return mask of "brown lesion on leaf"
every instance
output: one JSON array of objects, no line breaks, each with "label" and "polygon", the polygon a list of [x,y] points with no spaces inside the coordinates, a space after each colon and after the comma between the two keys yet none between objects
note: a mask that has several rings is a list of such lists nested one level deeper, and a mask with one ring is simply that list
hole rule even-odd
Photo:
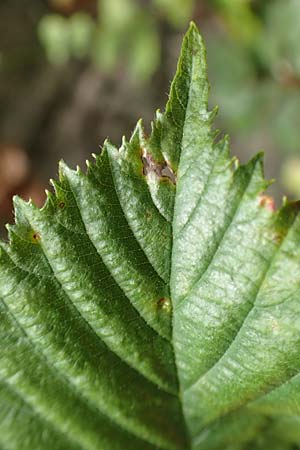
[{"label": "brown lesion on leaf", "polygon": [[60,209],[64,209],[65,207],[65,202],[64,201],[60,201],[58,204],[58,206]]},{"label": "brown lesion on leaf", "polygon": [[291,202],[284,196],[283,202],[283,206],[278,210],[276,215],[274,215],[275,222],[273,222],[273,226],[269,232],[267,237],[271,239],[276,245],[280,246],[300,212],[300,201],[295,202]]},{"label": "brown lesion on leaf", "polygon": [[39,232],[33,231],[32,234],[32,242],[34,243],[38,243],[40,241],[41,237]]},{"label": "brown lesion on leaf", "polygon": [[275,212],[276,210],[276,206],[274,198],[268,195],[262,194],[259,197],[259,202],[260,206],[272,212]]},{"label": "brown lesion on leaf", "polygon": [[285,236],[285,233],[277,231],[277,232],[272,233],[271,235],[271,239],[275,244],[279,246],[282,242]]},{"label": "brown lesion on leaf", "polygon": [[176,175],[168,163],[165,161],[161,163],[156,162],[150,153],[149,153],[144,149],[142,149],[142,155],[141,157],[143,165],[143,176],[147,176],[151,174],[155,174],[156,176],[162,180],[167,180],[171,182],[171,183],[175,185],[177,181]]},{"label": "brown lesion on leaf", "polygon": [[158,309],[169,313],[170,311],[171,313],[172,307],[171,300],[169,298],[165,297],[162,298],[161,298],[157,301],[157,305]]}]

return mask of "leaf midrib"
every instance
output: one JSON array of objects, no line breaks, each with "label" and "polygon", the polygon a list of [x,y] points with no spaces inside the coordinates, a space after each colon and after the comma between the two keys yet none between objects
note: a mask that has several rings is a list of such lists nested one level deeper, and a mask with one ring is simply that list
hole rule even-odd
[{"label": "leaf midrib", "polygon": [[[190,435],[188,426],[186,418],[184,413],[183,400],[183,389],[181,385],[178,368],[177,357],[175,349],[173,343],[172,347],[173,349],[176,371],[176,376],[178,383],[179,390],[178,393],[178,398],[180,403],[182,418],[183,416],[183,427],[186,433],[187,437],[189,448],[185,450],[192,450],[192,439]],[[174,307],[172,291],[171,280],[173,279],[172,274],[173,265],[174,257],[174,221],[175,213],[177,206],[177,185],[176,183],[175,192],[175,199],[173,207],[172,220],[172,228],[171,226],[172,234],[171,252],[170,271],[170,289],[172,305],[172,344],[174,341],[173,335],[174,331]],[[184,147],[183,143],[185,132],[185,128],[187,125],[186,121],[187,117],[187,112],[190,104],[191,96],[192,83],[192,79],[194,68],[194,55],[192,61],[192,65],[190,73],[189,89],[187,105],[185,109],[184,116],[184,126],[182,127],[181,146],[180,156],[178,164],[177,177],[177,184],[179,180],[178,174],[180,173],[180,165],[182,156],[182,152]],[[181,101],[180,104],[182,106]],[[175,88],[176,91],[176,85]]]}]

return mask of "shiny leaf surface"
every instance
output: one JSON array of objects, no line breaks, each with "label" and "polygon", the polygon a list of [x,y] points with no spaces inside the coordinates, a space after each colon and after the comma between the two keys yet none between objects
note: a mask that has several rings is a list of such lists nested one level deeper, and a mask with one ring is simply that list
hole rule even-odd
[{"label": "shiny leaf surface", "polygon": [[41,210],[17,198],[15,202],[16,224],[9,227],[10,242],[0,244],[0,334],[0,448],[7,450],[106,450],[141,449],[145,450],[294,449],[300,447],[300,389],[300,228],[299,203],[286,203],[276,212],[273,200],[265,194],[268,184],[263,177],[262,156],[258,155],[244,167],[230,156],[228,138],[219,139],[212,124],[216,111],[209,112],[205,48],[197,28],[192,24],[185,38],[180,59],[165,112],[158,112],[149,138],[139,122],[130,140],[124,139],[120,150],[107,141],[94,162],[88,162],[86,174],[60,163],[59,181],[53,181],[54,190]]}]

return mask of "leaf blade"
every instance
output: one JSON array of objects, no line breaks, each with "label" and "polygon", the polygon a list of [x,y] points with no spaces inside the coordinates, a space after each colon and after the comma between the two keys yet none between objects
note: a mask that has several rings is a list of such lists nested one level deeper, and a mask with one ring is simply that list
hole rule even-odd
[{"label": "leaf blade", "polygon": [[[13,450],[24,448],[85,449],[205,450],[261,448],[267,443],[287,449],[300,444],[296,429],[299,418],[297,395],[300,367],[299,349],[300,233],[299,204],[286,203],[277,213],[264,192],[269,183],[264,180],[261,154],[244,167],[230,157],[228,138],[218,140],[212,126],[216,110],[208,111],[208,85],[205,46],[196,26],[192,23],[186,35],[165,113],[157,113],[150,138],[146,136],[140,121],[129,141],[124,140],[119,150],[107,141],[94,163],[88,163],[87,172],[73,171],[61,162],[59,180],[53,182],[55,193],[49,193],[45,206],[40,210],[30,203],[15,200],[16,224],[9,228],[10,242],[0,246],[0,334],[0,405],[0,446]],[[285,425],[291,434],[280,436]]]}]

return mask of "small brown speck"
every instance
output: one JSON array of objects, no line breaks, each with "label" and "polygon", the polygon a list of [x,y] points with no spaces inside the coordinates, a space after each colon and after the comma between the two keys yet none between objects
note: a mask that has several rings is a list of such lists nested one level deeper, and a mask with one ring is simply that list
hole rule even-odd
[{"label": "small brown speck", "polygon": [[65,207],[65,202],[61,201],[58,205],[60,209],[64,209]]},{"label": "small brown speck", "polygon": [[35,241],[39,241],[41,238],[40,234],[37,232],[36,231],[33,235],[34,242]]},{"label": "small brown speck", "polygon": [[275,202],[274,198],[270,196],[266,195],[261,195],[260,198],[260,206],[263,207],[272,212],[275,212],[276,209]]},{"label": "small brown speck", "polygon": [[169,298],[167,298],[163,297],[165,298],[161,298],[157,301],[157,305],[158,309],[163,310],[167,312],[170,312],[171,310],[171,302]]}]

